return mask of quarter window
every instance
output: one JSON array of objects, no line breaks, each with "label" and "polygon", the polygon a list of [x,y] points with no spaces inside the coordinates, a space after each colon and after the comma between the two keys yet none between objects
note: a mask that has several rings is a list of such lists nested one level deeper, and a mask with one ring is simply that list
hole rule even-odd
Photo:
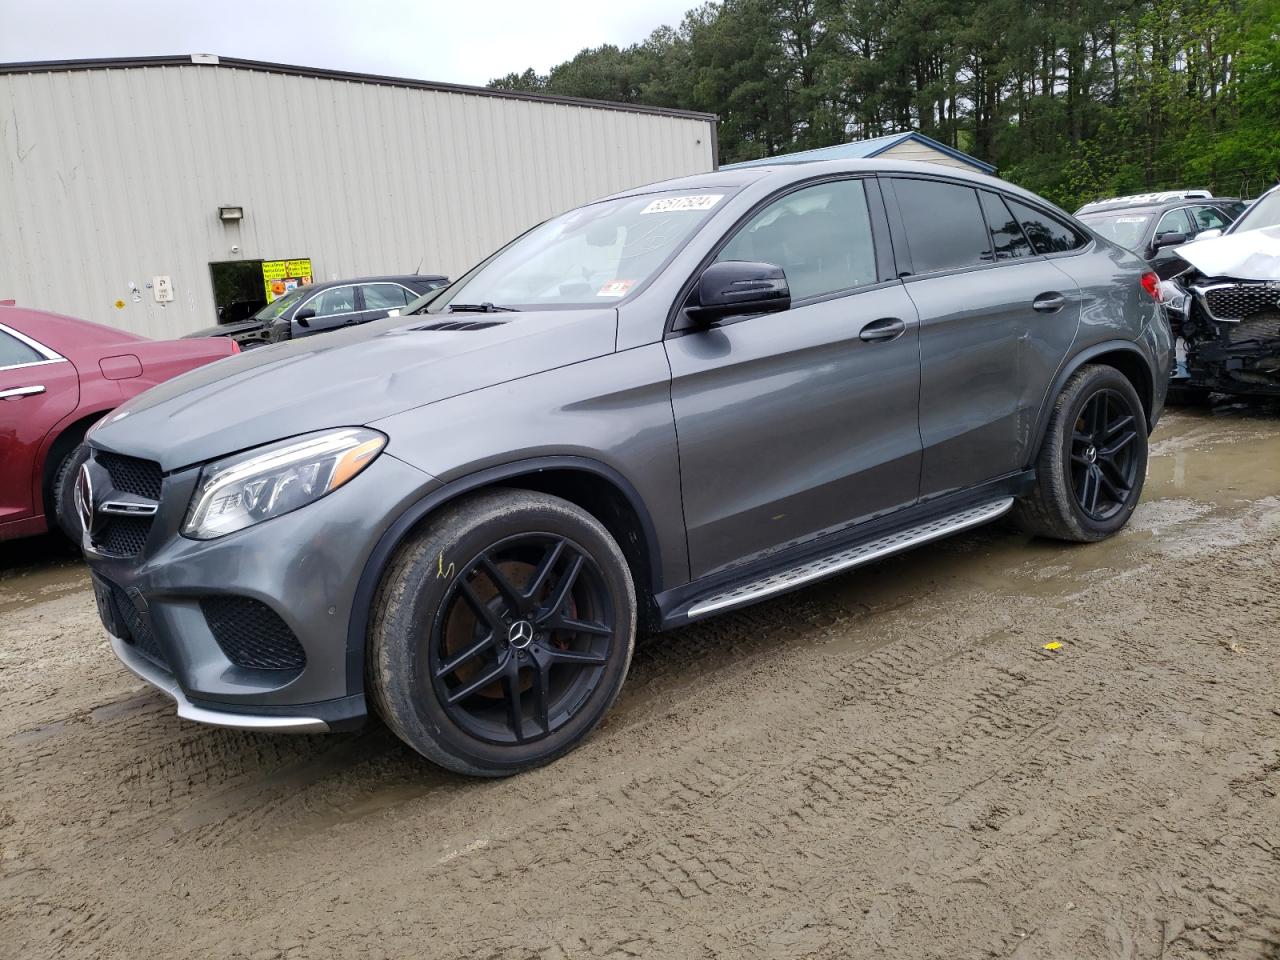
[{"label": "quarter window", "polygon": [[397,309],[406,305],[410,298],[406,289],[398,284],[385,283],[381,284],[371,284],[363,286],[364,298],[364,309],[369,310],[384,310]]},{"label": "quarter window", "polygon": [[999,195],[985,191],[979,191],[981,203],[991,234],[995,260],[1004,260],[1030,256],[1033,252],[1030,242],[1026,238],[1021,227]]},{"label": "quarter window", "polygon": [[0,331],[0,368],[38,362],[45,359],[40,353],[25,343],[6,333]]},{"label": "quarter window", "polygon": [[355,288],[351,286],[343,286],[324,291],[317,295],[307,306],[314,311],[317,317],[324,317],[355,312]]},{"label": "quarter window", "polygon": [[977,192],[972,188],[937,181],[896,179],[895,190],[914,270],[918,274],[976,266],[993,259],[992,245],[978,200]]},{"label": "quarter window", "polygon": [[1043,254],[1067,251],[1084,246],[1087,242],[1087,237],[1079,233],[1073,228],[1047,214],[1011,198],[1007,198],[1009,207],[1022,226],[1036,253]]},{"label": "quarter window", "polygon": [[795,191],[768,205],[739,230],[717,257],[717,261],[756,261],[770,263],[783,268],[794,301],[870,284],[877,280],[873,241],[865,186],[861,180],[842,180],[819,184]]}]

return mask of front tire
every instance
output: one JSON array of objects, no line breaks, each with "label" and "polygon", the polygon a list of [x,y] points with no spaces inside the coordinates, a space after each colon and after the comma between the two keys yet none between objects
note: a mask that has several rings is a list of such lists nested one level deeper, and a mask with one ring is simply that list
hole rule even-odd
[{"label": "front tire", "polygon": [[599,723],[622,687],[634,648],[637,618],[634,584],[625,557],[609,533],[593,516],[561,498],[523,490],[499,489],[474,495],[444,510],[397,550],[380,584],[367,646],[368,685],[375,710],[404,742],[443,768],[474,776],[505,776],[548,763],[575,747]]},{"label": "front tire", "polygon": [[1024,529],[1041,536],[1076,542],[1094,542],[1110,536],[1126,525],[1141,496],[1148,461],[1146,413],[1131,382],[1114,367],[1087,364],[1068,380],[1056,402],[1036,464],[1036,485],[1032,493],[1016,502],[1014,516]]},{"label": "front tire", "polygon": [[55,473],[52,485],[54,518],[59,528],[78,548],[82,543],[83,525],[75,508],[74,493],[75,485],[80,467],[88,460],[90,450],[86,444],[80,443],[64,456]]}]

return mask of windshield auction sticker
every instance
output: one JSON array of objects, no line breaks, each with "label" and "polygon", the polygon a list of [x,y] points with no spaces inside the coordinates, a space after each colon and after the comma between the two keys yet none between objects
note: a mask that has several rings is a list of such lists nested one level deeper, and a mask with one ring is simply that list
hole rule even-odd
[{"label": "windshield auction sticker", "polygon": [[597,296],[606,297],[620,297],[625,295],[634,284],[634,280],[625,279],[621,280],[613,280],[603,285],[597,292]]},{"label": "windshield auction sticker", "polygon": [[711,209],[724,195],[689,195],[656,199],[650,202],[646,207],[641,210],[641,214],[649,214],[688,211],[703,211]]}]

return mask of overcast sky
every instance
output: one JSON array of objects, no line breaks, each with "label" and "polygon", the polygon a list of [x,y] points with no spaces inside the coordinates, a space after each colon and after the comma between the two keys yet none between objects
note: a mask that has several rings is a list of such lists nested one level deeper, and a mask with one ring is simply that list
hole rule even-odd
[{"label": "overcast sky", "polygon": [[609,43],[624,45],[641,40],[662,24],[676,25],[697,0],[450,0],[189,0],[0,0],[0,62],[80,58],[203,53],[474,85],[532,65],[541,73],[586,47]]}]

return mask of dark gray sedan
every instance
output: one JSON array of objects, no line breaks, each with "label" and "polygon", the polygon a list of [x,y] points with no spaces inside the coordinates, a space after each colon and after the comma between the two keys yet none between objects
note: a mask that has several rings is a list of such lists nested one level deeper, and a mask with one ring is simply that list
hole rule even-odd
[{"label": "dark gray sedan", "polygon": [[1072,542],[1104,539],[1126,524],[1142,492],[1149,434],[1164,405],[1171,335],[1145,262],[1037,197],[1000,180],[910,162],[840,161],[740,169],[651,185],[575,209],[534,228],[474,268],[416,314],[254,351],[166,383],[123,407],[93,432],[78,492],[100,614],[123,663],[174,698],[182,717],[251,730],[324,731],[358,726],[372,707],[407,744],[443,766],[470,774],[505,775],[554,760],[593,730],[621,689],[638,629],[664,630],[765,599],[1011,513],[1031,532]]},{"label": "dark gray sedan", "polygon": [[225,336],[237,341],[243,349],[314,335],[383,318],[405,310],[422,297],[448,284],[448,278],[440,275],[415,275],[370,277],[314,283],[299,287],[264,306],[246,320],[221,324],[185,335],[189,338]]}]

